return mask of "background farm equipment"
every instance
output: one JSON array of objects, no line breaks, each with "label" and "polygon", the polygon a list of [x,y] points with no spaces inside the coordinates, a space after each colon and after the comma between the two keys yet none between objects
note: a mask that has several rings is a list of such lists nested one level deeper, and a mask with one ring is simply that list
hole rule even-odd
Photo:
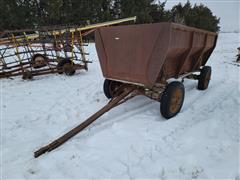
[{"label": "background farm equipment", "polygon": [[1,32],[0,37],[0,78],[4,78],[22,75],[22,79],[31,79],[35,76],[56,73],[70,75],[75,74],[76,70],[82,70],[80,69],[88,70],[88,64],[90,61],[85,57],[89,54],[85,52],[84,47],[88,45],[84,41],[84,37],[95,31],[97,27],[109,26],[136,20],[136,16],[128,18],[91,25],[84,27],[47,27],[35,29],[8,31]]},{"label": "background farm equipment", "polygon": [[73,75],[77,69],[83,69],[87,70],[87,65],[89,62],[86,58],[87,53],[84,50],[84,46],[86,45],[83,41],[81,31],[77,31],[71,32],[67,29],[66,31],[62,33],[61,29],[53,31],[47,28],[35,31],[32,35],[33,30],[29,30],[9,31],[4,32],[4,38],[1,39],[0,43],[1,47],[0,52],[1,57],[1,61],[0,78],[16,76],[21,75],[23,79],[31,79],[35,76],[46,74],[57,73],[62,73],[64,72],[68,75]]},{"label": "background farm equipment", "polygon": [[211,76],[211,67],[205,66],[216,45],[218,34],[173,23],[157,23],[159,24],[138,25],[100,28],[95,32],[96,46],[103,74],[106,79],[103,85],[104,92],[107,98],[111,99],[109,103],[81,124],[48,145],[41,148],[34,153],[34,157],[38,157],[44,153],[49,152],[58,147],[84,129],[105,113],[117,106],[136,96],[141,95],[145,96],[156,101],[161,102],[160,111],[164,118],[169,119],[173,117],[179,113],[184,102],[185,90],[183,83],[172,79],[179,79],[183,80],[185,78],[198,80],[198,90],[207,90]]}]

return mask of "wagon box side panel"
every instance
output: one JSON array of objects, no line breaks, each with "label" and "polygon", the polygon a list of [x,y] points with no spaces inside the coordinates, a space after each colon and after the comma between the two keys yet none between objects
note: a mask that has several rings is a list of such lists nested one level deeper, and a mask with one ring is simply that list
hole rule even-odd
[{"label": "wagon box side panel", "polygon": [[170,37],[171,37],[167,54],[164,66],[158,78],[158,80],[162,79],[160,76],[164,76],[166,80],[173,77],[177,78],[181,75],[199,70],[201,66],[205,65],[214,48],[216,44],[216,38],[217,34],[210,32],[173,23],[171,28],[171,33]]},{"label": "wagon box side panel", "polygon": [[[151,24],[149,25],[137,25],[116,27],[106,28],[101,28],[96,34],[96,44],[99,57],[103,73],[105,78],[112,79],[134,83],[139,83],[145,85],[152,85],[156,79],[161,67],[161,62],[158,60],[162,58],[158,51],[158,59],[156,54],[154,55],[154,59],[152,62],[151,60],[155,45],[162,31],[167,31],[162,29],[166,28],[158,24]],[[150,74],[146,74],[149,70],[153,70]],[[149,69],[149,64],[151,64]]]},{"label": "wagon box side panel", "polygon": [[194,61],[194,65],[192,66],[192,70],[198,70],[202,67],[200,66],[204,66],[208,60],[215,47],[216,39],[216,34],[210,33],[205,33],[204,36],[205,36],[204,41],[204,46],[201,50],[200,56],[195,58]]},{"label": "wagon box side panel", "polygon": [[[191,32],[182,30],[183,29],[176,29],[172,27],[170,30],[171,33],[170,37],[171,37],[167,54],[164,66],[164,75],[166,79],[174,77],[178,75],[178,71],[180,66],[183,65],[186,58],[192,47],[192,39],[193,37]],[[189,62],[185,62],[185,67],[188,63]]]},{"label": "wagon box side panel", "polygon": [[185,57],[181,60],[185,63],[179,65],[178,70],[179,70],[177,74],[178,76],[195,70],[191,68],[195,65],[196,60],[200,57],[203,50],[205,46],[205,34],[200,32],[196,32],[194,31],[189,33],[193,34],[192,35],[191,42],[191,44],[187,57]]}]

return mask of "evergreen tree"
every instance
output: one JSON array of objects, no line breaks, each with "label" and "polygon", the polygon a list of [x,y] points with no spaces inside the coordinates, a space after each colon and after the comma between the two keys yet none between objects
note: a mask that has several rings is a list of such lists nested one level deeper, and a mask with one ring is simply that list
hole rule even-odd
[{"label": "evergreen tree", "polygon": [[63,25],[85,25],[89,23],[95,23],[133,16],[137,16],[137,23],[154,23],[168,21],[172,21],[203,29],[209,30],[215,32],[219,30],[219,19],[213,15],[210,9],[203,5],[196,5],[192,6],[189,1],[185,5],[179,4],[173,7],[171,11],[164,10],[166,2],[161,3],[160,1],[156,2],[156,0],[0,0],[0,30],[9,29],[15,29],[32,28],[38,26]]},{"label": "evergreen tree", "polygon": [[122,0],[120,1],[121,9],[121,17],[137,16],[137,23],[149,23],[153,22],[153,20],[150,14],[151,10],[151,4],[155,1],[151,0]]},{"label": "evergreen tree", "polygon": [[187,25],[211,31],[216,32],[220,30],[220,28],[218,25],[220,21],[220,19],[213,15],[210,9],[202,4],[198,5],[195,5],[190,11],[188,15],[187,17],[186,15],[186,23]]},{"label": "evergreen tree", "polygon": [[[23,26],[25,25],[21,23],[21,14],[19,10],[18,6],[17,1],[13,0],[2,0],[1,3],[1,15],[0,13],[1,20],[0,20],[2,25],[3,25],[2,29],[17,29],[21,27],[19,26]],[[19,12],[20,13],[18,16],[17,12]]]},{"label": "evergreen tree", "polygon": [[6,29],[7,25],[6,24],[7,19],[8,21],[8,16],[6,16],[6,14],[7,10],[3,0],[0,0],[0,31],[4,31],[2,30]]},{"label": "evergreen tree", "polygon": [[184,6],[180,3],[172,8],[171,12],[172,16],[172,21],[175,22],[185,24],[185,25],[203,29],[215,32],[219,31],[220,27],[218,25],[220,21],[220,19],[213,15],[210,9],[202,4],[198,5],[195,4],[193,8],[188,0],[188,2],[184,5]]},{"label": "evergreen tree", "polygon": [[121,13],[121,0],[115,0],[113,4],[113,15],[115,19],[117,19],[121,18],[122,14]]},{"label": "evergreen tree", "polygon": [[159,2],[156,4],[151,4],[151,9],[150,13],[149,13],[152,18],[153,22],[153,23],[162,22],[169,21],[171,18],[171,13],[169,11],[165,11],[164,9],[166,2],[161,3]]}]

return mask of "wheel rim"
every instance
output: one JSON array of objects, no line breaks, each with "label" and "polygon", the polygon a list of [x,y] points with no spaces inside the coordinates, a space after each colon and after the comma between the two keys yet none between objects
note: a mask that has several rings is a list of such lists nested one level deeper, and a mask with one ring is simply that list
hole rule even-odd
[{"label": "wheel rim", "polygon": [[182,103],[183,95],[182,91],[180,89],[176,89],[172,96],[170,103],[170,111],[173,115],[174,114],[178,112],[180,108]]},{"label": "wheel rim", "polygon": [[44,57],[40,56],[37,56],[34,60],[34,65],[37,66],[41,66],[45,65],[45,61]]}]

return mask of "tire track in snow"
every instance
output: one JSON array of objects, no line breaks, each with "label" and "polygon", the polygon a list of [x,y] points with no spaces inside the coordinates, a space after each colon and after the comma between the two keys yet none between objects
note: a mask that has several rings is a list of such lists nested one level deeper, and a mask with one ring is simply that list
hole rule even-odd
[{"label": "tire track in snow", "polygon": [[[118,122],[124,123],[131,120],[132,119],[127,117],[132,117],[136,115],[140,114],[145,111],[151,109],[149,108],[154,106],[154,101],[146,101],[134,107],[127,110],[122,107],[120,108],[116,108],[116,111],[112,112],[110,112],[111,116],[107,113],[104,117],[104,115],[101,117],[95,122],[83,131],[81,136],[79,138],[82,139],[93,136],[97,135],[99,132],[104,131],[112,127],[115,123],[120,123]],[[128,106],[127,103],[126,106]],[[77,140],[78,138],[78,137],[76,138]],[[124,110],[124,114],[123,112]]]},{"label": "tire track in snow", "polygon": [[[184,105],[185,106],[184,111],[180,113],[174,118],[166,121],[161,117],[160,113],[155,115],[159,117],[159,121],[166,122],[170,125],[168,126],[164,125],[164,126],[159,125],[160,137],[164,143],[166,143],[170,150],[174,146],[173,142],[177,140],[186,130],[191,129],[195,125],[201,122],[209,120],[204,117],[216,117],[218,111],[214,109],[221,109],[221,103],[225,101],[228,97],[231,92],[228,94],[225,93],[224,89],[219,93],[212,93],[222,88],[223,84],[222,85],[215,87],[211,89],[211,93],[206,92],[202,92],[196,95],[191,95],[195,97],[189,97],[191,101]],[[138,105],[130,108],[127,111],[122,107],[113,112],[110,113],[111,115],[104,116],[102,117],[82,132],[80,136],[79,136],[74,139],[81,139],[97,135],[99,132],[104,131],[112,127],[112,125],[119,122],[124,123],[131,120],[136,115],[144,115],[144,112],[156,108],[156,102],[149,100],[151,101],[146,101],[140,104],[136,102]],[[206,106],[202,106],[203,102],[209,102],[208,96],[211,96],[211,103],[206,104]],[[149,131],[148,127],[146,127],[145,131]],[[149,122],[151,126],[151,119],[155,118],[151,118]],[[199,99],[199,103],[195,100]],[[220,93],[223,96],[219,97]],[[190,88],[193,89],[195,92],[195,88]],[[187,115],[187,118],[183,117]],[[125,109],[128,105],[126,104]],[[152,117],[152,114],[149,116]],[[214,94],[214,96],[211,95]]]},{"label": "tire track in snow", "polygon": [[[223,89],[220,88],[224,86],[223,84],[211,90],[212,91],[217,91],[220,89],[221,92],[215,93],[210,93],[199,100],[199,103],[197,102],[193,104],[192,103],[192,107],[186,108],[184,112],[181,113],[176,117],[180,119],[180,122],[175,125],[174,125],[170,127],[175,127],[170,132],[163,137],[170,150],[178,145],[174,142],[176,142],[179,137],[194,126],[204,121],[208,121],[211,120],[211,117],[218,117],[219,113],[219,109],[223,111],[223,112],[227,110],[222,108],[222,103],[227,100],[229,99],[229,95],[234,91],[232,91],[228,93]],[[208,96],[212,97],[211,98],[210,103],[208,103],[204,106],[202,106],[203,102],[209,102]],[[198,98],[202,97],[202,93],[195,97],[194,98],[194,99],[198,99]],[[187,119],[183,117],[187,115]],[[222,121],[222,118],[218,120]],[[225,118],[228,118],[228,114],[227,117]],[[238,93],[233,93],[236,94]],[[208,117],[207,119],[205,118]]]}]

